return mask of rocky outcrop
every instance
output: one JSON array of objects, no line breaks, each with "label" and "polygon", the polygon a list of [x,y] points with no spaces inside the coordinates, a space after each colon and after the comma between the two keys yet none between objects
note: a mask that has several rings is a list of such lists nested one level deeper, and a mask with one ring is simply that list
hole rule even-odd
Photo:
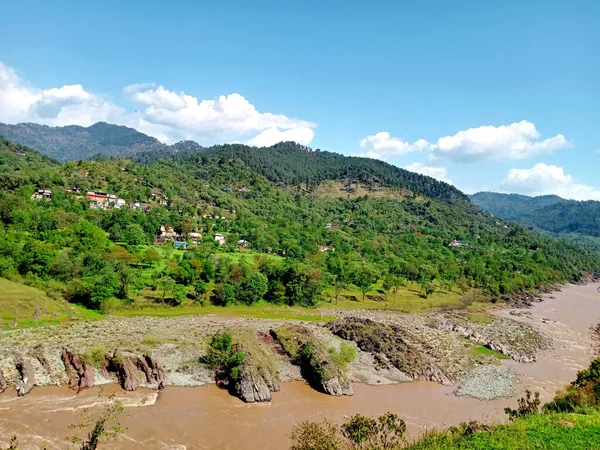
[{"label": "rocky outcrop", "polygon": [[343,370],[334,364],[325,348],[308,328],[300,325],[282,327],[271,331],[272,336],[281,344],[282,348],[292,360],[296,364],[300,366],[303,377],[316,389],[327,394],[336,396],[347,395],[353,395],[352,385]]},{"label": "rocky outcrop", "polygon": [[70,388],[79,392],[82,390],[93,387],[95,382],[95,372],[93,366],[81,360],[80,356],[65,349],[62,354],[62,359],[68,378],[68,384]]},{"label": "rocky outcrop", "polygon": [[166,379],[165,372],[162,366],[159,362],[148,355],[144,355],[137,358],[136,365],[144,374],[146,378],[146,382],[153,388],[161,390],[166,386]]},{"label": "rocky outcrop", "polygon": [[118,351],[113,354],[107,356],[107,370],[115,374],[122,388],[127,391],[133,391],[138,388],[142,380],[142,373],[138,370],[137,361],[137,357],[130,355],[125,355]]},{"label": "rocky outcrop", "polygon": [[2,393],[8,388],[8,384],[1,369],[0,370],[0,393]]},{"label": "rocky outcrop", "polygon": [[383,369],[387,369],[390,364],[414,379],[434,381],[442,384],[449,385],[453,383],[453,379],[449,376],[430,358],[416,345],[407,341],[404,337],[407,333],[401,328],[395,325],[381,323],[367,318],[347,317],[330,322],[327,327],[332,333],[343,339],[355,342],[361,350],[373,354],[377,363]]},{"label": "rocky outcrop", "polygon": [[15,362],[15,366],[19,374],[19,379],[17,380],[15,388],[18,396],[21,397],[29,393],[35,384],[35,373],[32,365],[30,361],[19,358]]},{"label": "rocky outcrop", "polygon": [[451,321],[446,321],[441,323],[441,327],[459,334],[470,340],[478,343],[490,349],[501,353],[520,363],[531,363],[536,361],[535,354],[526,354],[518,350],[507,344],[491,338],[482,333],[475,330],[467,325]]},{"label": "rocky outcrop", "polygon": [[243,401],[248,403],[261,402],[267,402],[271,401],[271,390],[262,376],[255,373],[246,367],[243,367],[233,385],[233,393]]}]

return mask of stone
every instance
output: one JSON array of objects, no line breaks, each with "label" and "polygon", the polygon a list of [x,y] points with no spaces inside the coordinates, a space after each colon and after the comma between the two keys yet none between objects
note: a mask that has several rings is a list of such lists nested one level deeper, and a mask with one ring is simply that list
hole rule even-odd
[{"label": "stone", "polygon": [[70,389],[79,391],[93,387],[95,382],[95,370],[91,365],[81,360],[80,356],[71,352],[64,350],[61,357],[65,367],[69,380],[68,384]]},{"label": "stone", "polygon": [[235,395],[245,402],[249,403],[260,402],[269,402],[271,399],[271,391],[268,386],[263,377],[254,374],[246,368],[241,368],[238,378],[233,384],[233,388]]},{"label": "stone", "polygon": [[0,370],[0,393],[4,392],[7,389],[8,385],[8,384],[1,369]]},{"label": "stone", "polygon": [[15,361],[15,366],[21,379],[17,380],[15,388],[18,396],[21,397],[29,393],[35,384],[35,373],[32,365],[30,361],[19,358]]}]

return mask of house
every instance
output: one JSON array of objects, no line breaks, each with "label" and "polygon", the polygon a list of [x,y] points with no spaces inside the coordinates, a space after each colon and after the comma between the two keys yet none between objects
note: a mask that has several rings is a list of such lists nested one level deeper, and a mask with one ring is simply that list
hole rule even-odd
[{"label": "house", "polygon": [[239,189],[238,188],[238,192],[245,193],[250,192],[252,191],[248,188],[244,187]]},{"label": "house", "polygon": [[107,201],[107,194],[102,192],[92,191],[88,191],[87,194],[87,198],[90,200],[97,202],[103,203]]},{"label": "house", "polygon": [[220,189],[224,192],[229,192],[231,189],[227,187],[223,187]]},{"label": "house", "polygon": [[117,199],[116,195],[114,194],[108,194],[106,197],[108,202],[111,203],[116,203]]},{"label": "house", "polygon": [[249,244],[248,241],[242,239],[237,242],[237,246],[243,248],[248,248]]},{"label": "house", "polygon": [[117,198],[114,204],[114,208],[119,209],[124,206],[126,205],[126,201],[124,199],[118,198]]},{"label": "house", "polygon": [[187,249],[188,243],[184,241],[174,241],[173,243],[173,247],[179,249]]},{"label": "house", "polygon": [[172,227],[167,225],[161,225],[159,232],[159,234],[157,240],[158,243],[167,243],[165,242],[177,240],[181,236],[177,233],[176,233]]},{"label": "house", "polygon": [[142,204],[139,202],[132,202],[129,207],[133,210],[138,209],[142,209]]},{"label": "house", "polygon": [[326,229],[330,229],[332,228],[332,224],[331,223],[327,223],[325,227]]},{"label": "house", "polygon": [[467,245],[457,240],[453,240],[449,245],[449,247],[462,247]]},{"label": "house", "polygon": [[52,196],[52,191],[48,189],[38,189],[31,197],[31,199],[38,200],[46,199],[50,199]]},{"label": "house", "polygon": [[331,246],[327,246],[319,245],[319,251],[322,252],[335,251],[335,247]]},{"label": "house", "polygon": [[200,233],[196,232],[190,232],[187,237],[191,239],[193,244],[196,245],[202,240],[202,236]]},{"label": "house", "polygon": [[221,245],[225,244],[226,240],[224,236],[225,235],[219,234],[221,233],[217,233],[213,235],[215,242],[216,242],[220,245]]}]

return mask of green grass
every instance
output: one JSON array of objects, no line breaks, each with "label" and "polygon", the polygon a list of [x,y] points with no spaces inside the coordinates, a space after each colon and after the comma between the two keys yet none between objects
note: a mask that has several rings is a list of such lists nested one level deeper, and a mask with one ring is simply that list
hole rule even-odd
[{"label": "green grass", "polygon": [[244,251],[229,253],[224,252],[216,253],[214,257],[221,258],[229,258],[235,263],[239,263],[243,261],[247,263],[252,266],[255,266],[256,264],[255,256],[260,255],[276,262],[283,262],[283,257],[277,254],[257,253],[248,250],[244,250]]},{"label": "green grass", "polygon": [[465,436],[458,433],[453,434],[449,432],[434,432],[408,447],[411,450],[491,450],[496,449],[525,450],[536,449],[559,450],[584,450],[600,448],[600,412],[596,410],[590,410],[586,414],[564,413],[541,414],[522,418],[512,423],[492,426],[490,431],[478,432]]},{"label": "green grass", "polygon": [[[77,305],[70,304],[62,300],[55,300],[48,297],[43,291],[2,278],[0,278],[0,316],[1,320],[0,329],[27,328],[44,325],[54,325],[75,320],[96,320],[103,317],[99,312],[91,311]],[[36,308],[40,314],[39,321],[34,319]],[[12,326],[16,321],[16,327]]]},{"label": "green grass", "polygon": [[150,316],[161,317],[172,317],[184,315],[198,315],[215,314],[224,317],[241,317],[271,319],[282,319],[324,322],[334,320],[334,317],[322,313],[317,311],[298,307],[292,307],[272,305],[266,302],[260,302],[252,306],[242,305],[232,305],[225,307],[214,306],[214,305],[205,306],[185,304],[175,307],[166,306],[161,305],[145,306],[138,308],[130,308],[118,310],[111,313],[112,315],[124,317]]},{"label": "green grass", "polygon": [[[464,303],[461,300],[461,294],[453,291],[449,292],[439,290],[432,294],[426,299],[422,298],[419,289],[417,285],[399,288],[395,300],[393,294],[388,295],[388,301],[385,303],[385,296],[377,291],[380,286],[376,285],[373,289],[367,293],[367,296],[378,296],[382,300],[375,300],[367,298],[362,302],[362,294],[359,290],[353,289],[345,290],[341,292],[339,302],[336,302],[334,292],[330,289],[324,290],[324,295],[329,301],[322,302],[319,306],[326,308],[355,309],[381,309],[398,311],[407,313],[412,312],[421,312],[439,310],[459,309],[465,307]],[[354,296],[357,300],[349,300]]]},{"label": "green grass", "polygon": [[490,349],[484,346],[475,346],[477,347],[473,347],[473,353],[478,354],[495,357],[499,359],[509,359],[509,357],[500,352],[499,351]]},{"label": "green grass", "polygon": [[493,323],[496,319],[494,317],[482,314],[470,314],[468,319],[472,322],[478,323],[489,324]]}]

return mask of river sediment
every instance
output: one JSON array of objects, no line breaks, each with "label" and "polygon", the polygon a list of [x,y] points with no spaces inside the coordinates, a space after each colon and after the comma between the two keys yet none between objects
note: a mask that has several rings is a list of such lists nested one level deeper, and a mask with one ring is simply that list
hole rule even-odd
[{"label": "river sediment", "polygon": [[[215,386],[210,371],[195,362],[204,350],[204,339],[221,329],[242,327],[265,333],[284,322],[252,319],[227,319],[216,317],[185,317],[173,319],[140,318],[124,321],[112,320],[89,324],[75,324],[63,330],[52,328],[9,332],[0,337],[4,376],[12,382],[17,375],[6,369],[15,353],[29,355],[41,345],[51,373],[35,357],[36,386],[22,399],[10,388],[0,396],[0,444],[6,445],[11,432],[17,433],[25,448],[41,448],[51,442],[53,448],[69,448],[64,439],[69,434],[68,425],[77,421],[76,406],[89,406],[104,401],[98,394],[101,389],[115,393],[129,407],[123,421],[127,428],[125,435],[106,448],[246,448],[253,449],[286,448],[291,427],[299,421],[327,418],[340,422],[345,415],[359,413],[374,415],[390,411],[397,412],[407,423],[412,437],[428,428],[455,424],[467,420],[503,420],[503,407],[514,406],[515,400],[527,387],[541,392],[543,401],[552,398],[555,392],[574,378],[577,371],[587,365],[592,357],[592,343],[587,329],[600,320],[600,298],[594,285],[579,286],[569,285],[526,310],[496,310],[496,319],[482,321],[461,313],[406,315],[381,312],[342,312],[339,317],[356,317],[394,326],[412,351],[418,351],[452,379],[453,386],[423,380],[394,384],[416,378],[411,370],[404,372],[395,366],[381,367],[378,352],[359,350],[360,344],[351,339],[347,341],[358,349],[358,356],[347,371],[354,388],[354,396],[334,397],[317,392],[304,383],[297,367],[277,353],[278,367],[282,381],[280,392],[273,393],[271,403],[246,404]],[[82,354],[94,346],[112,350],[119,348],[135,354],[149,353],[164,367],[166,388],[159,393],[142,382],[136,391],[126,393],[113,385],[92,388],[76,394],[65,386],[48,387],[69,382],[57,351],[68,345],[71,352]],[[513,382],[513,396],[487,401],[453,395],[460,384],[477,375],[487,390],[494,381],[494,370],[481,379],[481,367],[491,367],[510,372]],[[320,324],[302,324],[311,328],[328,348],[345,342]],[[501,360],[475,350],[497,341],[511,359]],[[507,330],[507,325],[519,335],[519,340],[510,334],[501,339],[493,330]],[[111,381],[100,372],[95,384]],[[533,356],[534,362],[525,362],[516,354]],[[459,324],[460,332],[447,323]],[[183,387],[208,384],[201,388]]]}]

